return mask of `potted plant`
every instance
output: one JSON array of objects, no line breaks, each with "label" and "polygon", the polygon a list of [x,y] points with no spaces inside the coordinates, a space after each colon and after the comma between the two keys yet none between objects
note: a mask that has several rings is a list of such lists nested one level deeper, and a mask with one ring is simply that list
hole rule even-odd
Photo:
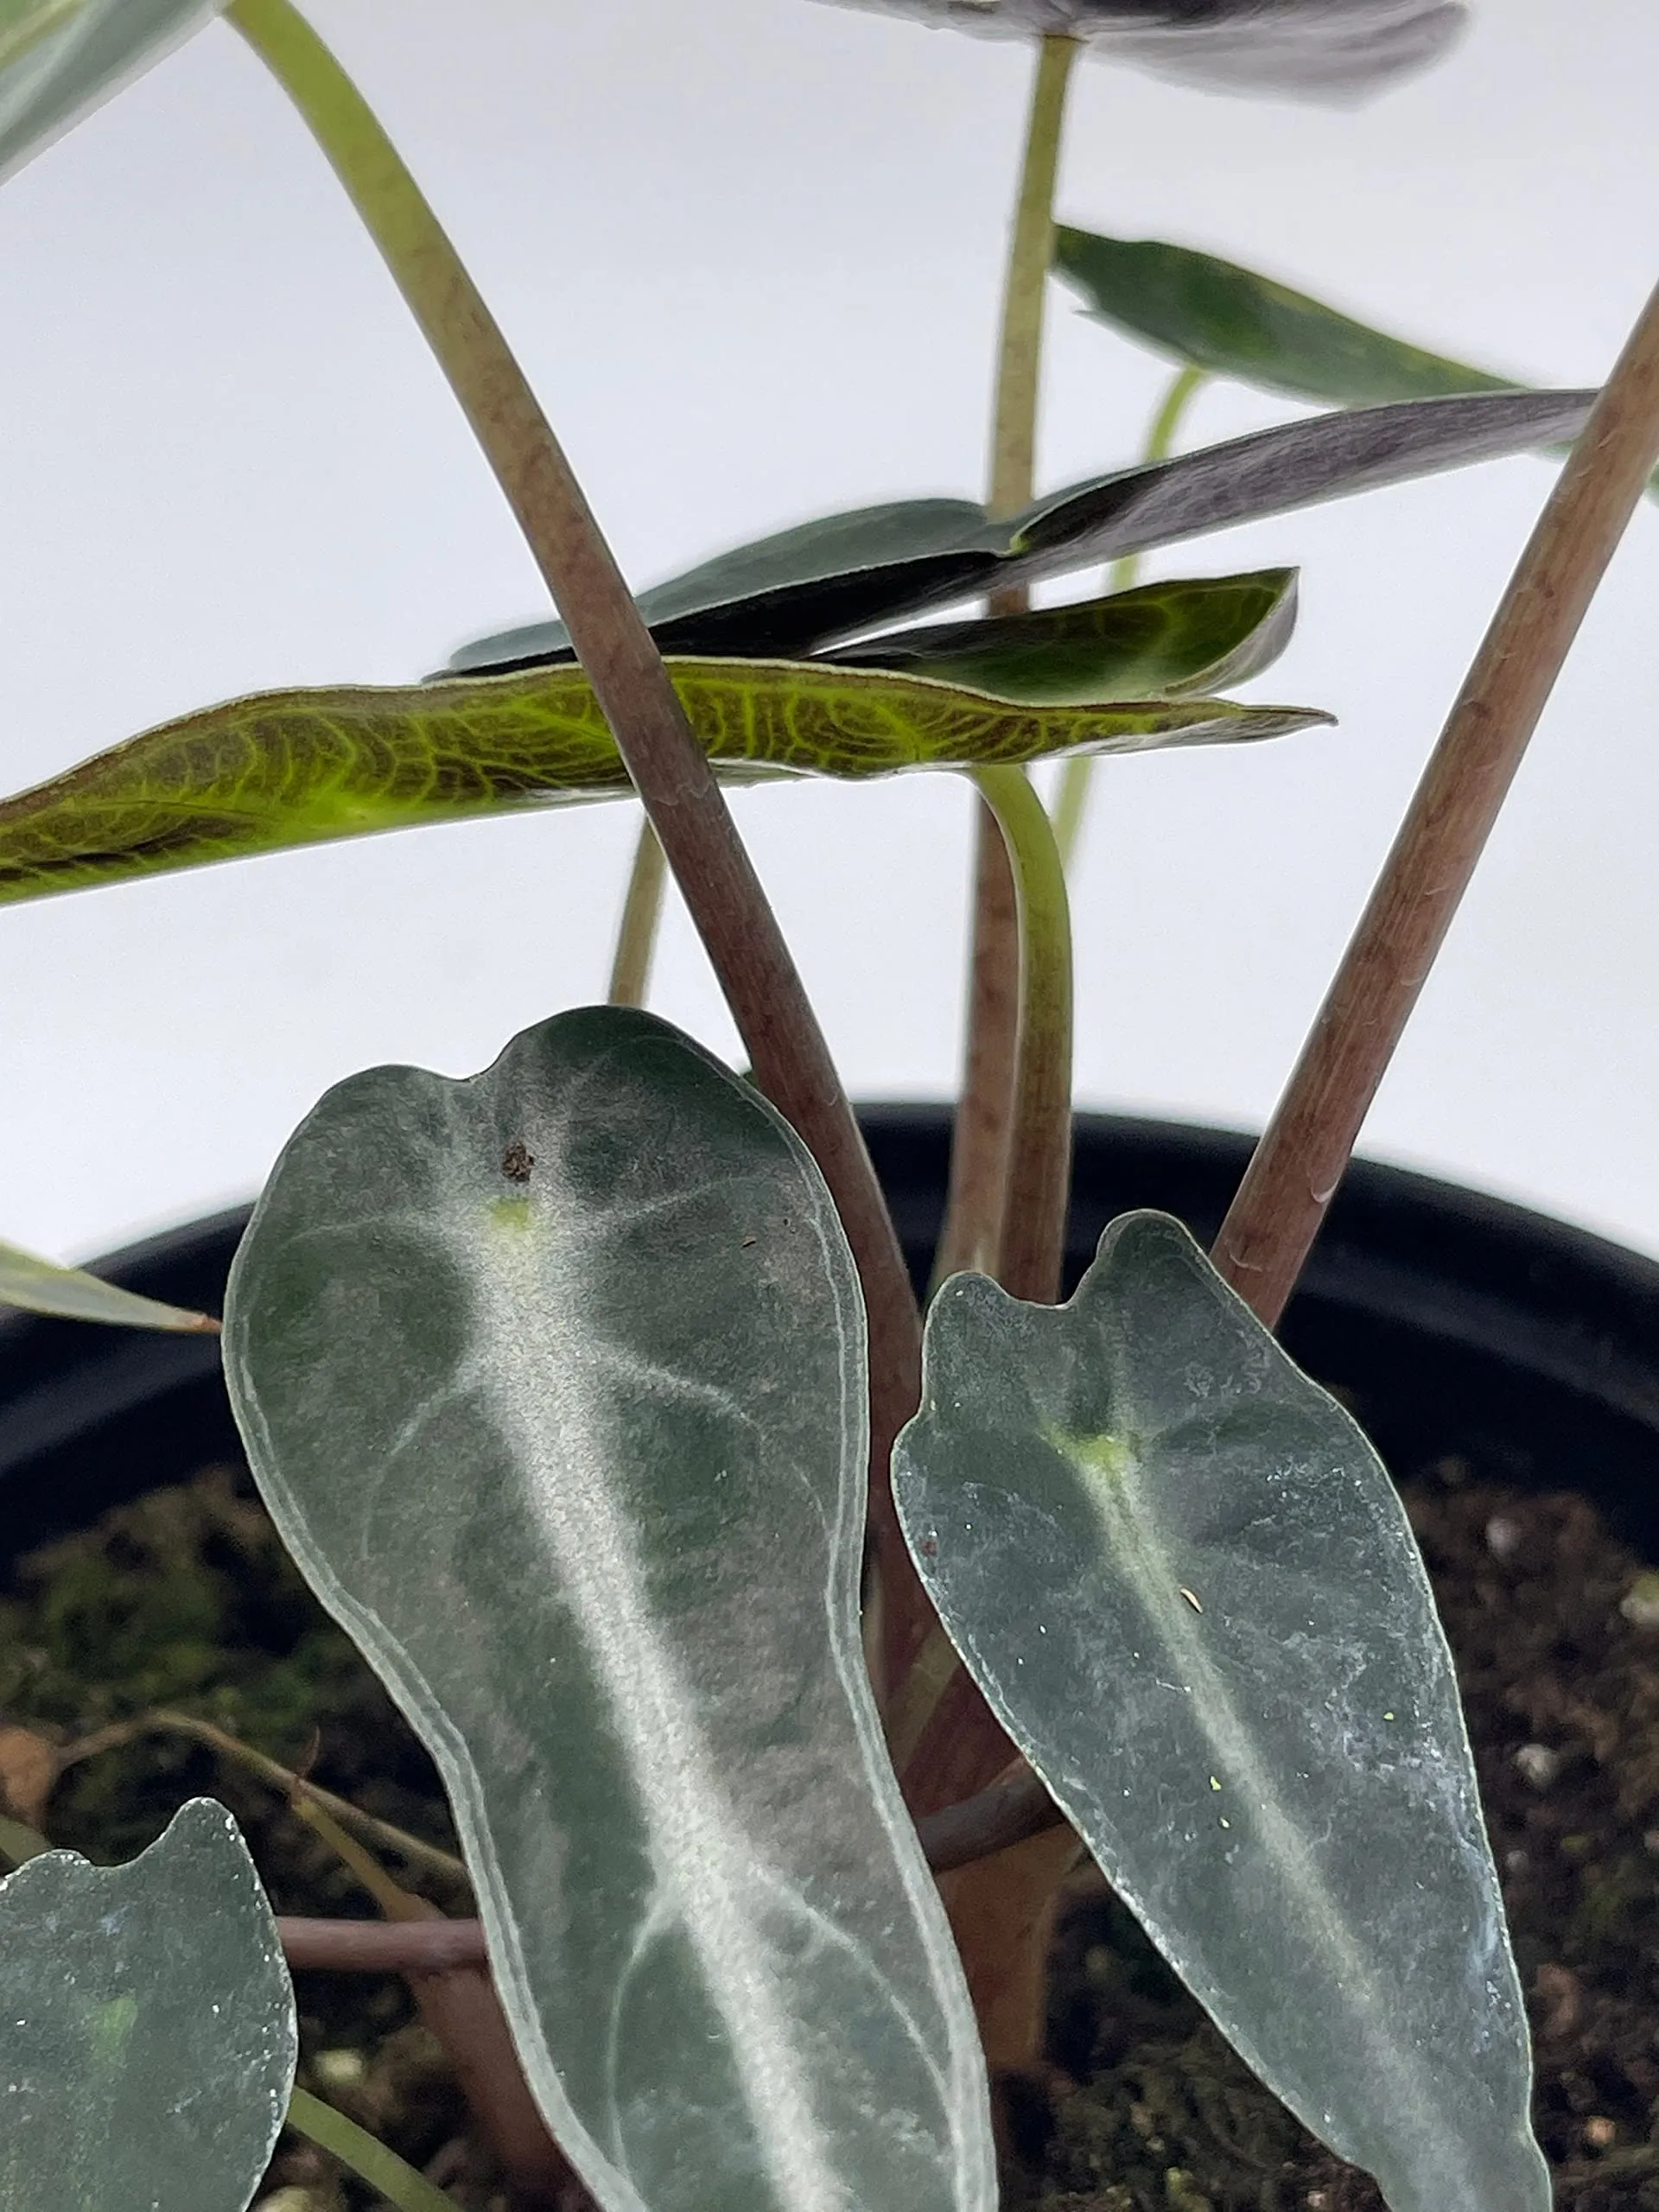
[{"label": "potted plant", "polygon": [[[1032,118],[1013,231],[989,496],[830,516],[631,597],[502,335],[366,104],[289,1],[41,0],[0,46],[0,161],[16,162],[165,43],[221,11],[289,90],[368,226],[469,417],[558,605],[561,624],[486,639],[425,686],[270,695],[188,715],[0,806],[0,887],[16,898],[329,836],[635,789],[647,810],[607,1007],[555,1014],[467,1083],[379,1068],[331,1090],[283,1152],[236,1257],[226,1317],[225,1371],[258,1487],[294,1560],[384,1681],[443,1776],[482,1927],[450,1927],[385,1873],[352,1807],[290,1776],[295,1805],[398,1924],[388,1942],[529,2193],[605,2206],[989,2205],[1016,2142],[1056,1897],[1084,1850],[1225,2038],[1283,2103],[1396,2206],[1544,2204],[1550,2177],[1529,2121],[1529,2035],[1455,1679],[1416,1541],[1379,1459],[1346,1409],[1295,1368],[1272,1335],[1529,734],[1659,451],[1659,307],[1649,309],[1602,394],[1529,392],[1395,343],[1236,268],[1053,226],[1052,182],[1067,78],[1086,46],[1238,88],[1361,91],[1433,57],[1463,14],[1434,0],[1300,0],[1160,14],[1127,0],[894,1],[902,10],[1037,42]],[[1159,583],[1033,611],[1029,587],[1232,522],[1494,454],[1579,440],[1476,663],[1311,1040],[1206,1256],[1168,1214],[1123,1213],[1061,1306],[1071,1160],[1071,958],[1063,850],[1099,752],[1277,735],[1321,718],[1212,696],[1271,660],[1295,616],[1287,574]],[[285,2116],[405,2208],[454,2202],[295,2080],[294,2008],[280,1931],[224,1807],[198,1798],[130,1866],[94,1868],[10,1818],[0,2074],[10,2104],[1,2199],[246,2206]],[[925,1334],[888,1206],[716,775],[965,770],[983,798],[969,1059]],[[1045,288],[1055,248],[1097,311],[1177,353],[1178,375],[1142,465],[1038,499],[1030,469]],[[639,1007],[665,861],[678,880],[750,1054],[739,1075]],[[1337,410],[1206,452],[1166,456],[1197,375],[1268,373]],[[49,1311],[202,1332],[202,1321],[14,1254],[6,1294]],[[1023,770],[1053,754],[1071,763],[1057,825]],[[62,1752],[22,1727],[14,1767]]]}]

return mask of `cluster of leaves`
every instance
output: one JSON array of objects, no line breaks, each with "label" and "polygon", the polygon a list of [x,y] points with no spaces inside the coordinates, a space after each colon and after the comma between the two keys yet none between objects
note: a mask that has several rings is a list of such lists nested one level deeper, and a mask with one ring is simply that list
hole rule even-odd
[{"label": "cluster of leaves", "polygon": [[[959,1961],[889,1761],[861,1645],[859,1577],[867,1510],[866,1330],[856,1271],[828,1190],[797,1136],[757,1094],[664,1023],[613,1007],[541,1024],[469,1083],[382,1068],[332,1090],[284,1152],[235,1267],[226,1369],[255,1473],[292,1554],[422,1732],[448,1783],[518,2052],[541,2107],[606,2211],[809,2212],[848,2203],[984,2212],[996,2190],[983,2062]],[[1298,1374],[1173,1221],[1141,1214],[1115,1224],[1070,1306],[1023,1306],[981,1277],[954,1278],[928,1315],[922,1408],[893,1455],[893,1496],[927,1592],[975,1682],[1124,1898],[1249,2063],[1327,2142],[1378,2176],[1394,2208],[1544,2206],[1549,2184],[1526,2120],[1529,2054],[1453,1680],[1419,1557],[1382,1466],[1343,1410]],[[1172,581],[1021,615],[949,616],[952,606],[1296,507],[1574,436],[1590,395],[1534,391],[1388,338],[1248,271],[1185,249],[1065,229],[1055,264],[1098,317],[1202,371],[1338,410],[1071,487],[1000,522],[973,499],[909,500],[825,518],[727,553],[639,595],[694,732],[722,777],[863,776],[1275,736],[1329,718],[1217,696],[1274,660],[1295,622],[1294,573]],[[0,2211],[75,2198],[240,2212],[255,2188],[293,2083],[293,2011],[273,1922],[226,1817],[196,1803],[133,1866],[109,1872],[46,1853],[5,1885]],[[321,839],[626,791],[623,761],[558,623],[480,639],[423,684],[276,693],[202,709],[0,804],[0,899],[16,899]],[[1058,34],[1194,84],[1345,97],[1376,89],[1442,51],[1465,14],[1443,0],[860,0],[896,15],[1019,37]],[[216,6],[178,0],[16,0],[0,13],[0,168],[15,164]],[[163,1326],[98,1285],[0,1249],[0,1296]]]}]

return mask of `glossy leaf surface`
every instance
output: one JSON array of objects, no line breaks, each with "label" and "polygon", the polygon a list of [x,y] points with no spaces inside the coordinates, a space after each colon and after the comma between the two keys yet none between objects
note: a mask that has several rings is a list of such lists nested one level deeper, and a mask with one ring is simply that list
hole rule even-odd
[{"label": "glossy leaf surface", "polygon": [[927,626],[836,649],[839,664],[870,664],[964,686],[1013,701],[1035,704],[1147,700],[1216,689],[1248,679],[1272,664],[1289,641],[1296,619],[1296,571],[1277,569],[1249,575],[1189,582],[1162,582],[1093,600],[1018,615]]},{"label": "glossy leaf surface", "polygon": [[626,1008],[566,1014],[525,1033],[470,1083],[386,1067],[332,1090],[288,1146],[232,1268],[225,1338],[232,1396],[262,1491],[315,1589],[374,1663],[443,1771],[477,1887],[496,1976],[531,2083],[557,2136],[609,2212],[830,2212],[838,2205],[988,2212],[994,2187],[982,2064],[953,1945],[885,1752],[862,1661],[857,1616],[867,1442],[863,1317],[855,1270],[827,1192],[799,1141],[759,1096],[666,1024]]},{"label": "glossy leaf surface", "polygon": [[[632,788],[584,675],[572,664],[400,689],[355,689],[266,694],[206,710],[140,736],[29,792],[0,804],[0,903],[340,837],[622,794]],[[856,779],[912,769],[1030,760],[1067,750],[1122,752],[1272,737],[1331,719],[1314,711],[1207,700],[1033,709],[885,671],[814,664],[675,662],[670,667],[693,724],[725,778],[738,781],[810,772]]]},{"label": "glossy leaf surface", "polygon": [[842,0],[842,3],[989,35],[1023,38],[1059,34],[1082,40],[1104,58],[1136,64],[1180,82],[1210,91],[1349,102],[1381,91],[1440,59],[1465,29],[1469,10],[1458,0]]},{"label": "glossy leaf surface", "polygon": [[226,0],[0,0],[0,180],[8,176],[142,71],[221,10]]},{"label": "glossy leaf surface", "polygon": [[0,1306],[10,1306],[45,1314],[92,1322],[188,1332],[211,1332],[216,1325],[209,1317],[137,1295],[79,1269],[59,1265],[9,1243],[0,1243]]},{"label": "glossy leaf surface", "polygon": [[[1300,422],[1077,485],[1049,496],[1013,523],[991,525],[968,502],[914,501],[917,530],[938,532],[921,555],[870,550],[859,533],[870,512],[899,518],[905,507],[827,518],[785,536],[816,540],[826,555],[842,528],[846,568],[790,582],[781,565],[761,589],[741,588],[741,561],[775,540],[724,556],[641,595],[648,612],[674,593],[677,612],[658,641],[678,653],[799,657],[824,649],[855,632],[1013,583],[1040,581],[1225,527],[1576,436],[1595,397],[1592,392],[1498,392],[1406,403]],[[540,627],[498,634],[460,657],[502,666],[536,657]]]},{"label": "glossy leaf surface", "polygon": [[287,2108],[297,2050],[292,1991],[270,1906],[232,1819],[220,1804],[200,1798],[186,1804],[158,1841],[130,1864],[105,1869],[62,1850],[35,1857],[0,1885],[0,2212],[245,2212],[268,2162]]},{"label": "glossy leaf surface", "polygon": [[[892,563],[939,565],[942,582],[960,572],[973,573],[1001,542],[979,505],[963,499],[937,499],[893,502],[816,519],[715,556],[639,594],[639,606],[664,652],[719,653],[728,649],[720,610],[733,606],[742,608],[741,632],[732,650],[746,656],[791,652],[793,628],[780,645],[767,636],[766,611],[769,595],[816,585],[829,592],[840,578]],[[452,655],[449,671],[463,674],[570,653],[569,636],[563,623],[543,621],[478,639]]]},{"label": "glossy leaf surface", "polygon": [[1124,240],[1061,226],[1056,232],[1054,268],[1087,301],[1090,315],[1159,347],[1179,362],[1294,397],[1346,408],[1519,387],[1518,381],[1473,368],[1372,329],[1309,296],[1228,261],[1185,248],[1148,240]]},{"label": "glossy leaf surface", "polygon": [[1530,2053],[1450,1655],[1404,1511],[1376,1456],[1348,1414],[1300,1373],[1173,1219],[1142,1212],[1112,1224],[1072,1302],[1058,1309],[1022,1305],[980,1276],[946,1283],[928,1317],[923,1408],[895,1448],[895,1487],[907,1536],[951,1638],[993,1707],[1158,1945],[1253,2069],[1337,2152],[1374,2172],[1396,2212],[1546,2212],[1548,2176],[1528,2126]]}]

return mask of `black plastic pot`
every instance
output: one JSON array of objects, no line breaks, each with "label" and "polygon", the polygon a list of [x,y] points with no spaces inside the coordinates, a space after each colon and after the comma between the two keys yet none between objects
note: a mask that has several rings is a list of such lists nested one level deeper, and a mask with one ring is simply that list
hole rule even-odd
[{"label": "black plastic pot", "polygon": [[[1659,1264],[1530,1212],[1417,1175],[1362,1162],[1351,1171],[1285,1322],[1287,1346],[1309,1372],[1343,1392],[1397,1474],[1456,1452],[1484,1475],[1534,1487],[1582,1490],[1649,1560],[1659,1557]],[[104,1509],[238,1451],[213,1343],[19,1316],[0,1324],[0,1528],[8,1555],[86,1521]],[[1067,1272],[1076,1280],[1109,1218],[1131,1206],[1154,1206],[1178,1215],[1206,1241],[1217,1227],[1249,1153],[1249,1140],[1231,1133],[1112,1116],[1080,1119]],[[945,1109],[873,1107],[862,1119],[917,1279],[925,1277],[942,1209],[950,1122]],[[179,1304],[216,1311],[245,1211],[219,1215],[118,1254],[101,1270],[125,1287]]]}]

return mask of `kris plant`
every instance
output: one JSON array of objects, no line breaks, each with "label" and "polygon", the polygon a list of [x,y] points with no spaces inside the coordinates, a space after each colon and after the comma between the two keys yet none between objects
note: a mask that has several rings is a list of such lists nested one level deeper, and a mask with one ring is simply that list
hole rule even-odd
[{"label": "kris plant", "polygon": [[[229,1815],[198,1799],[130,1866],[97,1869],[11,1819],[0,1907],[0,2212],[243,2212],[286,2119],[410,2212],[450,2200],[295,2082],[294,1962],[404,1969],[526,2200],[653,2212],[982,2212],[996,2200],[995,2083],[1034,2055],[1044,1943],[1058,1884],[1084,1849],[1251,2068],[1325,2144],[1375,2174],[1395,2212],[1543,2212],[1550,2181],[1529,2127],[1528,2033],[1451,1663],[1419,1554],[1387,1473],[1351,1418],[1286,1358],[1271,1333],[1578,624],[1659,454],[1659,304],[1650,305],[1601,395],[1529,390],[1385,337],[1282,285],[1193,251],[1054,226],[1054,187],[1068,79],[1090,50],[1213,90],[1357,98],[1434,59],[1466,12],[1434,0],[864,0],[869,8],[1024,41],[1035,79],[1012,239],[986,496],[903,500],[805,523],[632,596],[505,340],[371,110],[289,0],[0,0],[0,167],[14,167],[162,50],[220,13],[289,93],[383,254],[538,561],[559,619],[480,640],[424,683],[271,694],[202,709],[0,804],[0,899],[19,899],[367,831],[637,792],[645,810],[608,1005],[554,1014],[469,1081],[379,1067],[331,1090],[278,1160],[232,1271],[224,1366],[255,1478],[286,1544],[432,1752],[448,1789],[480,1919],[435,1917],[365,1850],[422,1847],[289,1776],[296,1805],[375,1891],[388,1924],[276,1923]],[[1575,442],[1211,1256],[1166,1216],[1123,1217],[1060,1305],[1071,1128],[1071,953],[1065,868],[1101,755],[1277,737],[1330,718],[1222,696],[1276,658],[1296,621],[1294,572],[1141,582],[1141,555],[1236,523],[1500,454]],[[738,780],[965,772],[983,801],[966,1068],[947,1218],[925,1324],[836,1070],[721,793]],[[1099,320],[1163,353],[1173,378],[1140,462],[1039,497],[1032,465],[1050,269]],[[744,1076],[642,1008],[667,863],[744,1039]],[[151,1327],[213,1326],[0,1247],[0,1298],[48,1312]],[[1187,403],[1217,376],[1316,404],[1288,426],[1177,455]],[[1109,589],[1033,610],[1030,587],[1106,563]],[[1026,770],[1064,764],[1052,819]]]}]

